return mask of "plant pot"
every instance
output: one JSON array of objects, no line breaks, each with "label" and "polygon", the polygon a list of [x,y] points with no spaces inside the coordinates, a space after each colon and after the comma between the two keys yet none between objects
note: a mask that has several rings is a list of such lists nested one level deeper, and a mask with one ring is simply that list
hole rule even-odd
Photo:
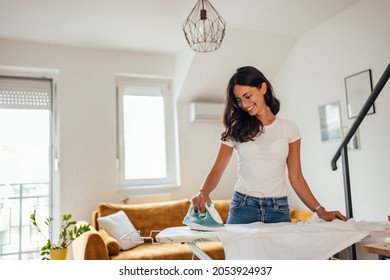
[{"label": "plant pot", "polygon": [[65,248],[61,249],[51,249],[50,252],[50,259],[53,260],[66,260],[67,258],[68,248]]}]

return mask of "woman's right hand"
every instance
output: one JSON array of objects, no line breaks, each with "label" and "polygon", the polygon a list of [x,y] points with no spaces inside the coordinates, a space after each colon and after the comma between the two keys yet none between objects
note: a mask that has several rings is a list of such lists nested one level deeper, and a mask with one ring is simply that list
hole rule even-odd
[{"label": "woman's right hand", "polygon": [[193,205],[196,211],[197,210],[201,212],[201,213],[205,213],[206,209],[205,208],[205,203],[211,201],[210,197],[204,193],[205,192],[201,190],[194,196],[193,196],[191,200]]}]

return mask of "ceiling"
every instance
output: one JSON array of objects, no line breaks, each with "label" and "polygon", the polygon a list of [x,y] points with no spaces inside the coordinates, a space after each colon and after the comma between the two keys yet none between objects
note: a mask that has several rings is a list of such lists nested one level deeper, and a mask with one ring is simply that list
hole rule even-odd
[{"label": "ceiling", "polygon": [[[0,38],[14,40],[19,40],[62,45],[118,50],[148,52],[167,54],[174,54],[187,45],[182,30],[182,24],[195,4],[196,0],[41,0],[0,0]],[[243,29],[287,36],[298,37],[307,31],[362,0],[211,0],[212,4],[227,23],[226,34],[230,28]]]}]

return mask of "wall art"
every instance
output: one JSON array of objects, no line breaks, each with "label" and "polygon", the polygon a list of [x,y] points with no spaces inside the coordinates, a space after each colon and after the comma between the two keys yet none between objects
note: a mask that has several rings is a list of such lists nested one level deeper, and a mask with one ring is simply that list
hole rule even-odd
[{"label": "wall art", "polygon": [[321,106],[319,108],[320,125],[321,131],[321,139],[323,142],[341,139],[342,137],[341,121],[340,114],[340,108],[339,101],[335,101]]},{"label": "wall art", "polygon": [[[348,118],[353,119],[351,118],[356,118],[369,96],[373,90],[371,74],[371,70],[369,69],[349,76],[345,78],[345,85],[347,104]],[[367,115],[375,113],[375,108],[374,103],[368,112]]]}]

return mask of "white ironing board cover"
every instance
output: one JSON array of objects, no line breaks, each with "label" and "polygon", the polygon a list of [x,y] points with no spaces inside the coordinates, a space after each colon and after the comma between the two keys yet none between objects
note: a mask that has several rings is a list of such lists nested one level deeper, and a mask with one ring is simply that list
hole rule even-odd
[{"label": "white ironing board cover", "polygon": [[160,243],[187,243],[202,242],[206,242],[219,241],[219,238],[215,234],[208,232],[191,230],[188,226],[181,226],[179,227],[173,227],[165,229],[156,236],[156,240]]},{"label": "white ironing board cover", "polygon": [[157,235],[157,240],[162,243],[177,242],[182,242],[219,241],[223,243],[226,260],[253,259],[282,260],[323,260],[328,259],[337,253],[360,241],[374,231],[376,232],[385,230],[384,226],[376,223],[361,222],[357,222],[352,219],[346,222],[335,220],[331,222],[324,222],[315,217],[308,222],[264,224],[260,222],[249,224],[232,225],[228,224],[225,225],[225,231],[211,231],[205,232],[193,231],[185,226],[165,229]]}]

